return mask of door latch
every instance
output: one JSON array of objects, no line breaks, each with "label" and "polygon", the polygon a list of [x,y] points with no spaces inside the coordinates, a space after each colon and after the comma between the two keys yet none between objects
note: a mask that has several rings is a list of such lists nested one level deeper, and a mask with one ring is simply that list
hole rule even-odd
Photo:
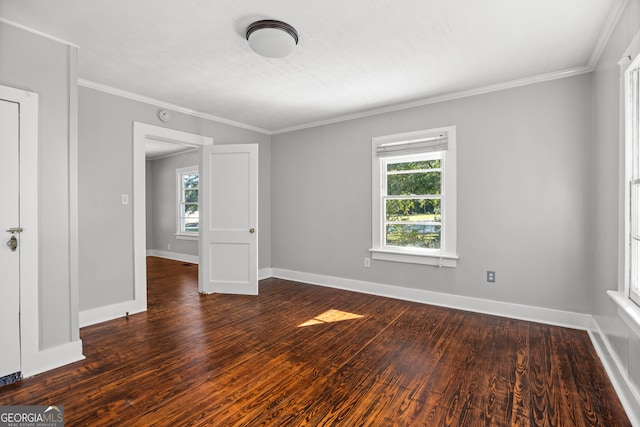
[{"label": "door latch", "polygon": [[7,246],[10,247],[13,252],[15,252],[17,248],[18,244],[18,243],[17,239],[15,235],[12,235],[8,242],[7,241]]},{"label": "door latch", "polygon": [[7,229],[6,231],[11,234],[11,237],[7,243],[7,245],[14,253],[16,250],[18,245],[18,241],[16,237],[16,234],[22,233],[23,229],[22,227],[15,227],[13,228]]}]

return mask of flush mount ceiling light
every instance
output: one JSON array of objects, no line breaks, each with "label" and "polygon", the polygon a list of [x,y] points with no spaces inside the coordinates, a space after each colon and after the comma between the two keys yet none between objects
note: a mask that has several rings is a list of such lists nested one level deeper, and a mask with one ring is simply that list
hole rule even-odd
[{"label": "flush mount ceiling light", "polygon": [[253,23],[247,28],[246,35],[249,45],[253,51],[262,56],[269,58],[281,58],[290,54],[298,43],[298,35],[296,30],[290,24],[275,20],[261,20]]}]

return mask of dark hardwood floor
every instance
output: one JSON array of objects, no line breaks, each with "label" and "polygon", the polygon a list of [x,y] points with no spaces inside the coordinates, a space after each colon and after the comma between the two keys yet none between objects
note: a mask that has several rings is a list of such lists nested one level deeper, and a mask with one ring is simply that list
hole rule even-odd
[{"label": "dark hardwood floor", "polygon": [[197,293],[197,266],[179,262],[148,258],[148,311],[81,329],[86,360],[0,388],[0,405],[64,405],[66,426],[92,425],[137,426],[229,425],[450,426],[626,426],[630,424],[598,358],[586,332],[372,296],[276,279],[261,281],[259,296],[201,295]]}]

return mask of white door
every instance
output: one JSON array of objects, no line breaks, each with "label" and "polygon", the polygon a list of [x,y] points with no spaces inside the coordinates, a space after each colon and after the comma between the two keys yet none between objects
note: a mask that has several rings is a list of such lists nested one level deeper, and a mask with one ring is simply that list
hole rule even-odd
[{"label": "white door", "polygon": [[199,289],[200,293],[221,293],[258,295],[258,146],[254,144],[203,146],[200,167],[200,200],[202,214],[200,220]]},{"label": "white door", "polygon": [[19,264],[20,258],[19,233],[15,234],[15,241],[18,246],[15,251],[6,244],[13,236],[5,230],[19,227],[19,104],[11,101],[0,99],[0,158],[2,162],[0,169],[0,300],[2,304],[0,311],[0,341],[2,348],[0,352],[0,378],[21,371],[20,334],[19,312],[20,302]]}]

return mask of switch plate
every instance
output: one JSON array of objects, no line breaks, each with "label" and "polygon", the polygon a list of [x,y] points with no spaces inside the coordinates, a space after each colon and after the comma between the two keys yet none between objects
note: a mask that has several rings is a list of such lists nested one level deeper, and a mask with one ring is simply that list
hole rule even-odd
[{"label": "switch plate", "polygon": [[124,205],[128,205],[129,203],[129,195],[127,194],[121,194],[121,204]]},{"label": "switch plate", "polygon": [[496,274],[495,271],[487,271],[487,282],[491,283],[495,283],[496,278]]}]

